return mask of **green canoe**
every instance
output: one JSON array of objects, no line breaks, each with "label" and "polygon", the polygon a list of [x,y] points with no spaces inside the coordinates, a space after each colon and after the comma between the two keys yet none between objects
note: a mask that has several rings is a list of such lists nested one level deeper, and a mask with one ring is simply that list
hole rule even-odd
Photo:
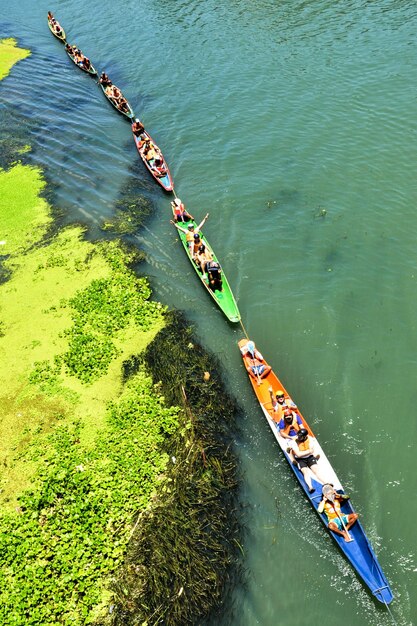
[{"label": "green canoe", "polygon": [[[222,286],[221,290],[215,288],[211,288],[209,283],[208,274],[204,277],[200,268],[193,259],[186,240],[186,234],[177,229],[180,239],[188,257],[198,276],[207,291],[215,301],[219,307],[231,322],[239,322],[241,318],[238,308],[229,284],[223,271],[221,268],[221,280]],[[206,249],[212,257],[212,261],[219,263],[217,258],[207,240],[200,230],[201,241],[206,247]],[[196,229],[198,225],[193,219],[186,222],[179,222],[178,225],[187,229],[189,224],[193,224]]]}]

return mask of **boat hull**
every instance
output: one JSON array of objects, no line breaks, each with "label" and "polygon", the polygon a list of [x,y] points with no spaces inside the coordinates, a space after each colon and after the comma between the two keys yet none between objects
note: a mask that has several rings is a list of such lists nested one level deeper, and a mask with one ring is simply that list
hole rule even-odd
[{"label": "boat hull", "polygon": [[66,51],[69,57],[78,68],[87,73],[93,76],[97,76],[97,72],[93,65],[91,63],[90,69],[88,69],[84,68],[82,64],[78,62],[77,61],[74,56],[69,53],[67,49]]},{"label": "boat hull", "polygon": [[146,159],[140,147],[139,148],[140,139],[134,133],[133,135],[136,147],[140,156],[146,167],[153,177],[164,189],[164,190],[169,192],[173,190],[173,183],[169,168],[159,148],[155,143],[152,138],[147,131],[143,131],[142,135],[150,139],[152,142],[158,149],[162,157],[164,165],[166,170],[166,174],[162,176],[158,176]]},{"label": "boat hull", "polygon": [[109,97],[105,90],[105,88],[100,82],[100,87],[102,91],[106,98],[115,109],[121,114],[131,120],[134,118],[134,113],[132,108],[127,100],[126,100],[128,108],[127,112],[122,111],[116,104],[111,97]]},{"label": "boat hull", "polygon": [[[222,273],[223,291],[209,289],[208,278],[204,279],[201,271],[197,266],[194,261],[189,250],[185,234],[177,229],[183,247],[192,265],[204,287],[225,315],[230,321],[235,323],[240,321],[241,316],[229,284],[223,270]],[[213,260],[219,262],[206,238],[200,230],[201,240],[213,256]],[[181,224],[183,227],[187,227],[189,223],[197,226],[196,222],[192,220]]]},{"label": "boat hull", "polygon": [[[359,520],[348,531],[354,541],[346,542],[343,538],[330,531],[329,533],[345,556],[376,598],[381,602],[388,605],[393,599],[393,594],[362,526]],[[252,386],[259,402],[263,413],[289,465],[308,499],[327,529],[327,519],[325,515],[317,510],[322,497],[322,485],[311,472],[312,484],[316,491],[310,494],[303,475],[298,466],[293,465],[292,460],[287,452],[288,440],[281,436],[274,418],[277,419],[272,406],[269,391],[270,386],[275,392],[278,388],[284,392],[286,399],[292,400],[284,386],[272,369],[267,376],[258,380],[249,375]],[[314,444],[315,454],[321,455],[316,466],[325,482],[331,483],[338,492],[344,493],[343,487],[309,425],[297,407],[296,411],[303,421],[303,426],[307,429]],[[347,515],[355,512],[350,499],[342,504],[342,513]],[[247,343],[248,339],[243,339],[238,342],[240,350]],[[250,366],[250,360],[242,355],[246,367]]]},{"label": "boat hull", "polygon": [[48,18],[48,26],[53,35],[62,42],[65,43],[66,43],[66,35],[64,29],[61,28],[62,35],[57,34],[57,32],[55,31],[53,26],[50,20]]}]

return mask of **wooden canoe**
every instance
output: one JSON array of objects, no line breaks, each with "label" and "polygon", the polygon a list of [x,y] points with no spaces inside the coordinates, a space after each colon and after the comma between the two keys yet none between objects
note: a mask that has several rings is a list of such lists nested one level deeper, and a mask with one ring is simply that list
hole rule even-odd
[{"label": "wooden canoe", "polygon": [[[329,531],[332,537],[358,574],[378,600],[387,605],[393,600],[393,594],[362,526],[359,520],[348,530],[354,541],[346,542],[343,537]],[[317,509],[322,497],[322,485],[315,476],[311,473],[312,482],[315,492],[310,494],[303,475],[297,465],[293,465],[291,457],[287,452],[288,440],[282,437],[278,429],[277,418],[272,406],[269,390],[271,386],[273,391],[282,390],[289,405],[292,399],[282,383],[272,370],[265,377],[258,379],[249,373],[250,381],[265,417],[284,455],[310,502],[327,529],[327,517],[322,513],[318,513]],[[344,493],[342,485],[307,422],[297,407],[296,411],[301,418],[305,427],[314,443],[315,453],[320,455],[317,465],[318,470],[327,483],[331,483],[340,494]],[[243,339],[237,342],[248,374],[251,367],[252,360],[248,352],[244,349],[249,340]],[[349,499],[342,504],[342,514],[347,514],[355,512]]]},{"label": "wooden canoe", "polygon": [[[240,313],[229,284],[222,269],[222,280],[223,286],[222,291],[214,290],[210,289],[208,278],[204,278],[200,268],[195,263],[189,250],[186,238],[186,234],[176,228],[184,249],[189,259],[201,282],[207,291],[228,319],[232,322],[239,322],[241,318]],[[201,241],[205,244],[206,248],[211,254],[214,261],[219,262],[206,238],[200,230]],[[195,227],[199,225],[193,220],[178,224],[184,228],[187,228],[189,224],[193,224]]]},{"label": "wooden canoe", "polygon": [[[133,135],[136,147],[141,158],[147,168],[156,181],[163,187],[165,191],[173,191],[173,183],[169,168],[163,156],[162,152],[152,139],[148,132],[144,131],[139,138],[133,132]],[[163,164],[161,168],[156,168],[153,160],[149,161],[145,158],[143,151],[145,143],[140,147],[141,140],[145,139],[149,139],[158,153],[160,154]]]},{"label": "wooden canoe", "polygon": [[[53,24],[51,20],[48,17],[48,26],[53,35],[61,41],[61,42],[66,43],[66,35],[64,30],[56,20],[56,24]],[[61,33],[59,35],[57,31],[57,26],[61,29]]]},{"label": "wooden canoe", "polygon": [[[128,101],[126,100],[128,111],[125,111],[121,110],[114,99],[106,93],[106,88],[100,83],[99,83],[102,90],[104,94],[107,99],[117,111],[129,119],[133,119],[134,117],[134,113]],[[122,92],[119,89],[120,93]]]}]

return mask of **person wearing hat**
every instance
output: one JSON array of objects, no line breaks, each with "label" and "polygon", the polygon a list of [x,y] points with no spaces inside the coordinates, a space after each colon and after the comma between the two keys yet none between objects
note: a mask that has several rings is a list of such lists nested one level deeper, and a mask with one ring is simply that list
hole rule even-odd
[{"label": "person wearing hat", "polygon": [[286,398],[283,390],[279,389],[274,394],[272,387],[268,388],[274,413],[277,413],[276,420],[273,416],[274,421],[278,421],[282,418],[283,414],[283,410],[287,407],[291,409],[296,411],[297,407],[290,397]]},{"label": "person wearing hat", "polygon": [[267,365],[264,359],[262,354],[257,350],[254,342],[250,340],[245,345],[240,348],[241,354],[248,359],[248,362],[245,361],[245,365],[248,372],[251,377],[257,379],[260,385],[260,379],[268,375],[271,370],[271,366]]},{"label": "person wearing hat", "polygon": [[353,541],[348,532],[351,527],[358,519],[358,513],[353,513],[344,514],[341,509],[342,503],[349,499],[349,496],[345,494],[337,492],[332,484],[329,483],[324,485],[322,489],[323,495],[322,499],[317,508],[318,513],[324,513],[327,518],[329,530],[343,537],[346,542]]},{"label": "person wearing hat", "polygon": [[310,472],[314,474],[318,481],[322,483],[327,482],[321,476],[316,464],[320,456],[315,454],[314,447],[315,447],[313,438],[309,437],[307,429],[303,428],[300,428],[295,439],[291,443],[291,447],[286,450],[292,460],[293,464],[297,465],[299,470],[302,472],[310,494],[316,490],[312,485],[312,481]]},{"label": "person wearing hat", "polygon": [[213,291],[222,291],[222,269],[219,263],[213,259],[206,263],[206,268],[209,284],[210,289]]},{"label": "person wearing hat", "polygon": [[199,225],[196,226],[194,223],[190,223],[187,228],[184,228],[177,223],[171,220],[171,223],[176,226],[176,228],[185,234],[189,250],[191,256],[193,256],[194,242],[194,234],[199,234],[201,229],[204,225],[209,216],[209,213],[207,213]]},{"label": "person wearing hat", "polygon": [[194,219],[192,215],[188,213],[183,202],[182,202],[180,198],[176,197],[171,203],[172,208],[175,222],[187,222]]}]

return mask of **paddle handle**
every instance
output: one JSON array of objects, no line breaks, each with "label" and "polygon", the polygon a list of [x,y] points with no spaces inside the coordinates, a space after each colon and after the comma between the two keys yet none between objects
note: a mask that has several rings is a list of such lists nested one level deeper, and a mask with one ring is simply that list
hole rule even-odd
[{"label": "paddle handle", "polygon": [[333,506],[334,509],[349,539],[350,541],[351,539],[351,537],[349,533],[348,529],[347,529],[342,517],[337,510],[334,504],[334,502],[332,502]]}]

